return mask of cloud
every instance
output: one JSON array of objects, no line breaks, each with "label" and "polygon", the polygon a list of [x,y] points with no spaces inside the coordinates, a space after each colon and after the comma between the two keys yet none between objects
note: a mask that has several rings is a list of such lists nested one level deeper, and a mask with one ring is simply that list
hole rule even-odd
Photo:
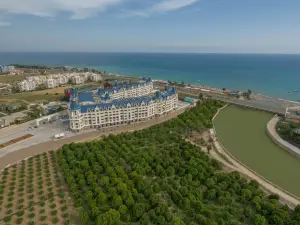
[{"label": "cloud", "polygon": [[6,26],[10,26],[12,24],[10,22],[0,21],[0,27]]},{"label": "cloud", "polygon": [[152,7],[151,11],[158,12],[164,12],[177,10],[184,7],[188,6],[197,2],[199,0],[165,0],[161,2],[156,4]]},{"label": "cloud", "polygon": [[123,12],[127,13],[126,14],[126,16],[136,16],[147,17],[153,14],[162,13],[178,10],[185,7],[189,6],[199,1],[200,0],[163,0],[143,10],[124,10]]},{"label": "cloud", "polygon": [[109,7],[123,3],[126,0],[0,0],[0,13],[2,12],[8,14],[19,14],[32,15],[42,17],[53,17],[59,13],[64,12],[71,13],[71,18],[76,19],[82,19],[91,16],[95,15],[96,13],[105,11]]},{"label": "cloud", "polygon": [[[49,17],[53,18],[59,14],[64,13],[70,14],[70,19],[84,19],[95,15],[113,7],[123,13],[127,17],[134,16],[147,17],[154,14],[178,10],[181,8],[191,5],[197,2],[199,0],[145,0],[141,0],[142,2],[134,2],[137,0],[0,0],[0,14],[12,17],[18,15],[30,15],[40,17]],[[8,22],[0,22],[0,26],[7,26],[11,24]],[[116,7],[123,4],[125,9],[122,10]],[[132,10],[131,6],[135,6],[136,10]],[[128,3],[134,3],[136,4],[125,4]]]}]

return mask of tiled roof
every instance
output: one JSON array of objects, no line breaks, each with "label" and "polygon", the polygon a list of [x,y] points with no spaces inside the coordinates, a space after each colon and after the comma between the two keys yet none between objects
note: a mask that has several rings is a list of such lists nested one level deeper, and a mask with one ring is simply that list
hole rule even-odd
[{"label": "tiled roof", "polygon": [[109,94],[113,93],[118,92],[122,89],[125,89],[136,88],[143,85],[150,84],[148,83],[152,82],[151,78],[143,78],[143,80],[136,82],[138,83],[128,84],[118,84],[116,81],[112,88],[103,89],[99,88],[98,91],[98,95],[101,95],[105,93],[109,93]]}]

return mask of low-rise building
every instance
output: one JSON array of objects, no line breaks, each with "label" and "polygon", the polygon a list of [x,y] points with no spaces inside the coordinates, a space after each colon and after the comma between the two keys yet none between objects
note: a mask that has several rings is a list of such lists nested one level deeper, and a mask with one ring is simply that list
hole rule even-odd
[{"label": "low-rise building", "polygon": [[9,73],[11,71],[15,70],[15,67],[10,65],[0,65],[0,73]]},{"label": "low-rise building", "polygon": [[294,107],[290,107],[286,108],[286,112],[285,115],[286,119],[299,120],[300,120],[300,106],[292,106]]}]

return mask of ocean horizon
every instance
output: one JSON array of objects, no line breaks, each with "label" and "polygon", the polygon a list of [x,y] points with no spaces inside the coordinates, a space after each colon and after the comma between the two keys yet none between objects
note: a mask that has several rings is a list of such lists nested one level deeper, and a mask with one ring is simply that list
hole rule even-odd
[{"label": "ocean horizon", "polygon": [[254,92],[270,96],[299,101],[300,99],[300,55],[296,54],[267,54],[223,53],[152,53],[131,52],[133,53],[119,52],[87,53],[81,52],[41,52],[37,53],[31,52],[0,52],[0,65],[13,64],[18,64],[56,66],[88,67],[105,71],[116,74],[135,76],[149,76],[154,79],[169,80],[212,87],[225,88],[233,90],[246,90],[250,89]]}]

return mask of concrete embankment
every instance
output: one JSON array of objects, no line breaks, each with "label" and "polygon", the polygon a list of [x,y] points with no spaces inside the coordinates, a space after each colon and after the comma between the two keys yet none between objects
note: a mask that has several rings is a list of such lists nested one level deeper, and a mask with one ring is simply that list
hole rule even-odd
[{"label": "concrete embankment", "polygon": [[300,159],[300,149],[297,147],[289,143],[281,138],[276,131],[276,126],[277,122],[281,119],[277,116],[275,116],[268,122],[267,127],[267,133],[271,140],[289,153],[294,156]]}]

